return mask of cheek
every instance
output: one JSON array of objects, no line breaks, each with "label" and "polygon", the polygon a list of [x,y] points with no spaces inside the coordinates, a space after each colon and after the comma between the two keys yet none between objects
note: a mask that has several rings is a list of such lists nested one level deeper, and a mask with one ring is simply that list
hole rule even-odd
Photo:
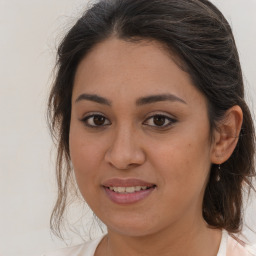
[{"label": "cheek", "polygon": [[185,189],[190,186],[195,187],[200,184],[204,184],[206,179],[207,178],[211,163],[210,162],[210,146],[208,142],[208,134],[205,134],[205,136],[196,136],[192,133],[182,133],[181,132],[182,136],[175,135],[166,140],[162,143],[154,143],[153,149],[150,153],[151,159],[152,164],[154,165],[154,169],[159,170],[165,178],[164,183],[171,180],[177,187],[181,186]]},{"label": "cheek", "polygon": [[99,149],[100,148],[99,141],[92,138],[92,136],[85,136],[82,128],[71,125],[70,131],[69,142],[71,162],[72,162],[77,182],[79,188],[82,193],[86,189],[91,189],[88,185],[92,185],[96,182],[97,172],[94,170],[99,170],[100,161],[102,153]]},{"label": "cheek", "polygon": [[210,167],[206,150],[207,147],[201,147],[196,143],[192,143],[180,144],[173,143],[172,146],[160,147],[158,152],[157,159],[154,163],[155,167],[154,167],[158,172],[159,184],[162,189],[159,189],[162,198],[168,199],[168,203],[161,204],[168,208],[177,217],[188,211],[191,207],[195,209],[194,207],[200,207],[203,198],[205,187],[207,183],[209,171]]}]

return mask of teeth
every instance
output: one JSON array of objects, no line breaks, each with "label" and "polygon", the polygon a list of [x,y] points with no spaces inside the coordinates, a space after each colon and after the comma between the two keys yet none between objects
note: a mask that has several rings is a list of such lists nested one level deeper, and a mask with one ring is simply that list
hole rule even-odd
[{"label": "teeth", "polygon": [[146,190],[147,188],[147,186],[137,186],[133,187],[109,187],[110,190],[118,193],[132,193],[137,192],[142,190]]},{"label": "teeth", "polygon": [[124,193],[125,192],[125,188],[123,187],[118,187],[113,189],[115,190],[113,191],[120,193]]},{"label": "teeth", "polygon": [[127,187],[125,190],[126,193],[134,193],[136,188],[134,187]]},{"label": "teeth", "polygon": [[137,186],[135,187],[135,191],[140,191],[142,188],[143,187]]}]

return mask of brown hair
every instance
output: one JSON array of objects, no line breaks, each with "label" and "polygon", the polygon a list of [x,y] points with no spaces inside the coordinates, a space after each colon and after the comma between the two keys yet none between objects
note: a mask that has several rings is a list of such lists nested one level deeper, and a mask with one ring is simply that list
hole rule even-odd
[{"label": "brown hair", "polygon": [[237,146],[229,160],[222,164],[219,183],[215,180],[219,172],[216,165],[212,164],[208,184],[206,188],[203,203],[203,215],[208,224],[213,227],[222,228],[234,233],[239,231],[241,226],[242,202],[242,189],[245,183],[248,188],[252,188],[251,178],[255,175],[254,157],[255,153],[255,132],[251,115],[244,99],[244,87],[238,53],[230,26],[222,14],[213,4],[206,0],[100,0],[84,13],[81,17],[65,36],[58,49],[57,74],[50,94],[48,109],[50,126],[58,146],[57,165],[58,197],[51,218],[51,227],[55,234],[60,235],[60,230],[63,214],[67,203],[68,185],[72,177],[72,169],[70,164],[69,143],[69,133],[71,110],[71,100],[74,78],[78,64],[95,45],[111,36],[135,42],[141,40],[155,40],[163,44],[170,53],[175,53],[182,62],[182,67],[190,76],[194,84],[205,96],[208,102],[209,121],[212,129],[216,128],[216,124],[221,120],[228,109],[235,105],[239,105],[243,112],[244,118]]}]

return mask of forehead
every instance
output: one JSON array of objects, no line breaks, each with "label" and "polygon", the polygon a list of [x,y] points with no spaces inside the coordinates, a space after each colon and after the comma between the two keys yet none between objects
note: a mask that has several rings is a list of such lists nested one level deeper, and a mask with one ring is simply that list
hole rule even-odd
[{"label": "forehead", "polygon": [[198,97],[200,93],[192,83],[189,74],[183,71],[173,59],[171,55],[161,43],[154,41],[129,42],[115,38],[110,38],[95,46],[84,58],[79,65],[76,73],[74,85],[73,95],[76,96],[81,92],[103,94],[107,97],[114,97],[115,95],[119,98],[124,95],[127,98],[136,96],[134,95],[143,96],[146,94],[172,93],[183,97],[185,101],[193,100],[194,97]]}]

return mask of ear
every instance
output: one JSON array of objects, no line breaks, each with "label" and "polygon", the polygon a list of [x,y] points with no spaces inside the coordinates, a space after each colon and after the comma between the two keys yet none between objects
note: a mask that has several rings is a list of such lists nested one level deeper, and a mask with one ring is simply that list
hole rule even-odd
[{"label": "ear", "polygon": [[223,119],[218,123],[213,135],[214,138],[212,146],[211,159],[212,163],[217,164],[221,164],[229,159],[233,152],[237,144],[243,121],[243,113],[240,107],[236,105],[229,109],[226,113]]}]

